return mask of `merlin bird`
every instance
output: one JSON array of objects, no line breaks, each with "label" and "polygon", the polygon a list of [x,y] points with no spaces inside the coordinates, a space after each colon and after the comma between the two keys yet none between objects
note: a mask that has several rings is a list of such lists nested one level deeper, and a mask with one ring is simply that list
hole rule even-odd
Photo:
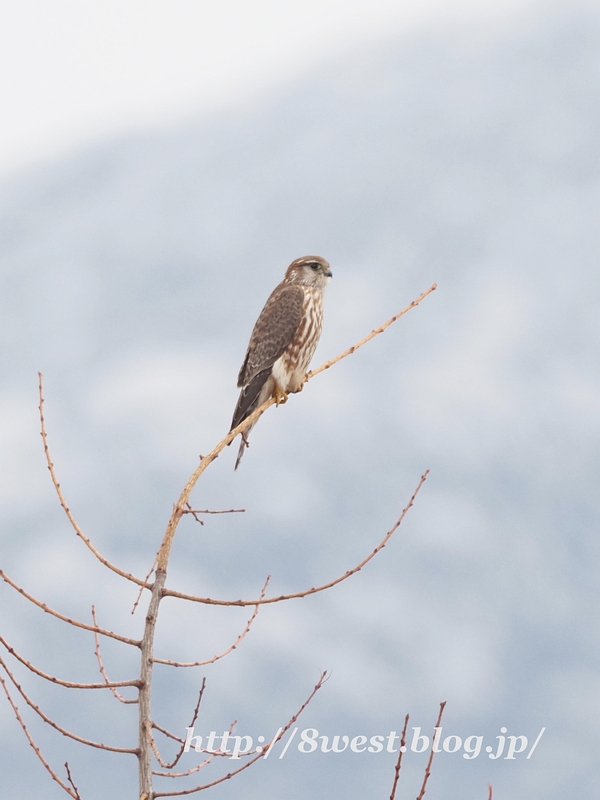
[{"label": "merlin bird", "polygon": [[[316,349],[322,328],[324,290],[332,276],[328,261],[318,256],[305,256],[292,262],[286,271],[284,279],[274,290],[268,299],[254,326],[245,358],[239,373],[237,385],[241,390],[232,421],[232,430],[268,399],[274,396],[278,405],[286,401],[289,393],[299,392],[303,387],[308,366]],[[241,433],[242,438],[235,465],[237,470],[247,444],[252,424]]]}]

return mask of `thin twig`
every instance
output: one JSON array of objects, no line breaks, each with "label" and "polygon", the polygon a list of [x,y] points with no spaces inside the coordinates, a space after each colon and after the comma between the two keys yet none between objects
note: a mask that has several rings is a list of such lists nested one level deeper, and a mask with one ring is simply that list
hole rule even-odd
[{"label": "thin twig", "polygon": [[405,751],[406,741],[406,736],[409,719],[408,713],[405,718],[403,729],[402,731],[398,757],[395,768],[395,774],[390,799],[391,800],[395,800],[396,791],[400,773],[402,760]]},{"label": "thin twig", "polygon": [[133,646],[141,647],[141,640],[136,640],[125,637],[108,630],[91,626],[64,615],[56,611],[44,603],[38,600],[13,581],[4,571],[0,570],[0,577],[7,583],[19,592],[24,597],[44,611],[76,627],[95,632]]},{"label": "thin twig", "polygon": [[158,770],[153,770],[153,775],[161,777],[174,778],[186,777],[194,773],[199,771],[209,765],[217,755],[224,755],[231,758],[231,753],[217,753],[215,752],[194,768],[181,773],[165,772]]},{"label": "thin twig", "polygon": [[[177,736],[171,732],[157,724],[158,723],[152,722],[152,728],[157,730],[175,741],[178,741],[180,744],[185,745],[185,740]],[[217,751],[210,751],[202,747],[198,752],[209,753],[216,756],[228,756],[232,755],[228,753],[224,753]],[[235,721],[231,724],[233,726],[238,723]],[[193,727],[193,722],[192,724],[187,727]]]},{"label": "thin twig", "polygon": [[81,797],[72,777],[68,762],[65,762],[65,767],[67,772],[68,780],[76,796],[77,800],[81,800]]},{"label": "thin twig", "polygon": [[488,800],[493,800],[493,789],[491,784],[489,785],[488,786],[489,792],[488,796]]},{"label": "thin twig", "polygon": [[43,756],[39,748],[36,744],[29,732],[11,695],[2,676],[0,674],[0,682],[19,723],[30,745],[45,768],[56,782],[75,800],[80,800],[68,786],[58,776],[50,766]]},{"label": "thin twig", "polygon": [[[125,704],[137,704],[138,700],[137,698],[129,699],[124,698],[117,690],[109,679],[104,667],[102,660],[100,648],[100,642],[98,633],[94,630],[95,648],[95,652],[100,671],[105,680],[106,684],[111,690],[116,699]],[[98,628],[96,616],[95,607],[92,604],[92,616],[95,628]],[[136,681],[136,686],[140,687],[141,683],[140,681]]]},{"label": "thin twig", "polygon": [[192,509],[188,502],[188,508],[182,513],[199,514],[209,514],[216,515],[220,514],[239,513],[245,513],[246,509],[234,509],[220,510],[198,509]]},{"label": "thin twig", "polygon": [[146,719],[145,724],[146,730],[150,744],[152,750],[156,758],[160,765],[164,768],[168,768],[168,763],[163,760],[160,754],[152,733],[152,725],[151,721]]},{"label": "thin twig", "polygon": [[146,588],[151,588],[142,581],[131,574],[117,567],[103,557],[80,528],[67,504],[60,485],[57,478],[54,465],[51,459],[47,438],[43,408],[44,403],[43,390],[43,375],[39,371],[39,414],[44,451],[52,482],[57,493],[60,503],[76,534],[86,545],[101,563],[115,573],[128,580]]},{"label": "thin twig", "polygon": [[[217,751],[210,751],[203,749],[194,752],[200,752],[209,754],[209,758],[205,759],[202,763],[184,772],[164,772],[157,770],[153,770],[153,775],[172,778],[186,777],[199,771],[208,765],[216,756],[231,757],[231,753],[223,751],[219,750]],[[166,769],[172,769],[180,759],[184,751],[185,741],[175,760],[170,765],[163,762],[159,755],[155,744],[153,744],[153,750],[156,757],[160,764]],[[238,721],[233,721],[230,726],[228,733],[231,735]],[[240,756],[249,755],[241,752]]]},{"label": "thin twig", "polygon": [[349,570],[341,576],[325,584],[301,592],[269,598],[249,600],[241,600],[229,601],[198,597],[167,589],[163,589],[163,595],[205,604],[225,606],[244,606],[276,603],[287,600],[305,597],[323,591],[340,583],[358,572],[378,554],[386,545],[394,533],[400,526],[409,510],[413,505],[418,494],[430,471],[426,470],[406,507],[395,524],[387,533],[384,538],[371,553],[356,566]]},{"label": "thin twig", "polygon": [[[179,761],[184,751],[185,745],[185,741],[169,734],[170,738],[177,738],[181,743],[181,747],[175,758],[172,762],[165,762],[160,755],[152,733],[152,728],[165,732],[164,730],[152,722],[146,721],[146,726],[148,735],[152,749],[157,760],[162,767],[166,769],[172,769]],[[205,678],[203,682],[190,727],[193,727],[197,718],[201,702],[205,686]],[[230,729],[231,731],[235,723],[233,723]],[[153,774],[157,774],[155,771]]]},{"label": "thin twig", "polygon": [[26,702],[46,723],[65,736],[74,740],[92,747],[118,753],[138,755],[139,751],[135,749],[120,748],[88,740],[70,732],[63,728],[46,715],[28,696],[24,691],[11,672],[1,657],[0,664],[18,691]]},{"label": "thin twig", "polygon": [[[132,608],[131,615],[134,615],[137,608],[141,599],[144,589],[147,588],[146,585],[140,587],[137,597]],[[155,569],[157,562],[158,557],[158,553],[157,553],[151,568],[147,574],[145,578],[145,583],[151,586],[148,582],[151,576]]]},{"label": "thin twig", "polygon": [[191,505],[188,501],[185,506],[187,507],[183,510],[182,514],[191,514],[197,523],[198,522],[201,526],[204,526],[204,521],[198,517],[199,511],[192,509]]},{"label": "thin twig", "polygon": [[159,731],[169,738],[174,739],[172,740],[177,741],[184,744],[185,740],[177,736],[171,732],[157,724],[156,722],[153,722],[152,725],[153,728]]},{"label": "thin twig", "polygon": [[[264,757],[262,751],[239,768],[209,783],[198,786],[190,789],[173,792],[154,792],[154,798],[163,797],[182,796],[191,794],[209,788],[225,781],[245,770]],[[296,721],[321,687],[327,678],[327,672],[324,671],[307,699],[302,705],[295,715],[290,719],[286,725],[271,742],[265,744],[263,749],[267,750],[284,736],[291,727]]]},{"label": "thin twig", "polygon": [[197,515],[202,514],[211,514],[215,515],[218,514],[241,513],[245,512],[245,509],[214,510],[210,510],[206,509],[202,510],[192,508],[189,501],[182,513],[185,514],[191,514],[198,523],[203,526],[205,522]]},{"label": "thin twig", "polygon": [[437,284],[434,283],[416,299],[401,311],[392,317],[382,325],[375,329],[356,344],[337,356],[331,359],[316,369],[308,373],[307,380],[309,380],[337,363],[353,353],[369,341],[386,330],[391,325],[419,304],[427,296],[437,288]]},{"label": "thin twig", "polygon": [[[421,789],[419,794],[416,800],[422,800],[425,794],[427,783],[431,773],[431,767],[434,755],[433,743],[432,741],[432,746],[427,764]],[[435,728],[440,727],[441,720],[446,703],[446,701],[440,702],[440,708]]]},{"label": "thin twig", "polygon": [[[226,656],[238,647],[241,642],[249,632],[256,617],[260,609],[260,605],[257,604],[250,618],[247,623],[245,628],[237,638],[233,644],[220,654],[216,655],[209,659],[203,661],[191,662],[180,662],[172,660],[160,659],[154,658],[154,663],[158,663],[178,667],[193,667],[202,666],[214,663]],[[270,576],[268,576],[262,589],[259,600],[263,598],[270,580]]]},{"label": "thin twig", "polygon": [[63,680],[42,671],[18,653],[1,635],[0,642],[8,651],[12,655],[31,671],[46,680],[55,684],[64,686],[68,688],[85,689],[102,689],[114,687],[134,686],[139,687],[140,681],[138,680],[93,684],[95,683],[78,683]]}]

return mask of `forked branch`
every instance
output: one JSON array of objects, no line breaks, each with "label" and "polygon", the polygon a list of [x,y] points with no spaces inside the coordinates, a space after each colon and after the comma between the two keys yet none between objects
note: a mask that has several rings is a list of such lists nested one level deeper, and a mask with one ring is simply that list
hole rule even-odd
[{"label": "forked branch", "polygon": [[190,514],[200,525],[204,526],[204,521],[197,515],[204,514],[217,515],[221,514],[238,513],[245,513],[245,509],[212,510],[204,509],[204,510],[192,508],[189,502],[188,502],[185,509],[183,510],[183,514]]},{"label": "forked branch", "polygon": [[72,776],[68,762],[65,762],[65,768],[67,772],[68,781],[72,788],[75,794],[76,799],[81,800],[81,797],[72,777]]},{"label": "forked branch", "polygon": [[[167,772],[154,770],[153,775],[172,778],[186,777],[199,771],[207,766],[218,756],[230,758],[231,754],[222,750],[210,751],[203,749],[198,752],[209,753],[209,758],[192,768],[184,772],[176,773],[171,771]],[[153,752],[160,765],[169,770],[173,768],[179,760],[184,751],[185,741],[174,761],[169,764],[164,762],[159,754],[150,730]],[[231,723],[228,733],[232,734],[237,721]],[[241,757],[248,754],[240,754]]]},{"label": "forked branch", "polygon": [[[195,793],[210,788],[227,780],[247,769],[261,759],[265,757],[262,751],[237,769],[211,782],[188,789],[179,791],[169,792],[154,792],[154,798],[163,797],[168,797],[183,796]],[[285,727],[281,728],[273,739],[268,743],[264,745],[264,750],[267,752],[282,738],[297,720],[327,679],[327,673],[325,670],[321,675],[317,683],[309,696],[296,713],[288,722]]]},{"label": "forked branch", "polygon": [[[184,751],[185,741],[153,722],[151,726],[168,737],[177,741],[181,744],[181,746],[174,760],[167,765],[168,770],[176,766]],[[188,727],[193,728],[198,717],[202,700],[206,685],[206,679],[203,678],[198,698],[190,724]]]},{"label": "forked branch", "polygon": [[394,533],[400,526],[409,510],[413,505],[418,494],[429,473],[428,469],[422,476],[409,502],[394,525],[387,533],[383,539],[368,556],[357,565],[340,576],[325,584],[300,592],[268,598],[260,598],[253,600],[219,600],[194,596],[167,589],[163,589],[163,595],[205,604],[225,606],[246,606],[253,605],[257,606],[305,597],[328,589],[340,583],[358,572],[378,554],[387,544]]}]

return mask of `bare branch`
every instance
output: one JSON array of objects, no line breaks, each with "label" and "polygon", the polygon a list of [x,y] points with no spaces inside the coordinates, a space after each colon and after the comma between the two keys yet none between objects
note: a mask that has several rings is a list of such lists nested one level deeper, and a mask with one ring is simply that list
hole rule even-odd
[{"label": "bare branch", "polygon": [[[154,658],[154,663],[159,663],[177,667],[193,667],[211,664],[226,656],[238,647],[238,646],[248,633],[260,609],[260,605],[256,604],[254,611],[249,619],[245,628],[232,645],[220,654],[216,655],[209,659],[203,661],[191,662],[181,662],[170,660]],[[270,576],[268,576],[262,589],[259,600],[262,600],[266,591],[268,584],[270,580]]]},{"label": "bare branch", "polygon": [[188,502],[188,508],[182,513],[199,514],[210,514],[214,515],[234,513],[245,513],[246,509],[234,509],[220,510],[198,509],[192,509]]},{"label": "bare branch", "polygon": [[159,752],[155,741],[152,732],[152,723],[146,719],[145,724],[147,734],[150,744],[152,750],[156,758],[160,765],[164,768],[168,768],[168,763],[163,760]]},{"label": "bare branch", "polygon": [[[190,789],[173,792],[154,792],[154,798],[180,796],[188,795],[209,788],[225,781],[245,770],[264,757],[262,751],[239,768],[209,783],[198,786]],[[271,742],[264,745],[264,750],[267,750],[279,740],[280,740],[296,721],[321,687],[327,678],[327,673],[325,670],[321,675],[317,683],[309,696],[294,716],[290,719],[286,725]]]},{"label": "bare branch", "polygon": [[201,526],[204,526],[204,520],[200,519],[198,515],[199,511],[192,509],[192,508],[189,502],[187,502],[186,507],[181,514],[191,514],[197,523],[198,522]]},{"label": "bare branch", "polygon": [[403,755],[405,751],[407,727],[408,727],[409,715],[406,714],[403,729],[402,731],[398,757],[395,768],[395,775],[391,793],[390,800],[394,800],[395,798],[399,777]]},{"label": "bare branch", "polygon": [[205,522],[197,515],[202,514],[214,514],[243,513],[245,509],[214,510],[205,509],[201,510],[192,508],[188,501],[185,508],[181,514],[191,514],[198,523],[203,526]]},{"label": "bare branch", "polygon": [[[218,751],[209,751],[205,749],[196,752],[208,753],[209,757],[200,764],[184,772],[175,773],[170,771],[168,772],[153,770],[152,774],[156,776],[173,778],[186,777],[199,771],[208,765],[216,756],[231,757],[231,754],[220,750],[220,747]],[[163,762],[159,755],[151,733],[152,748],[155,755],[161,766],[170,770],[176,765],[184,751],[185,741],[183,744],[174,761],[169,764]],[[229,733],[231,735],[238,721],[233,721],[230,726]],[[239,754],[243,756],[248,754]]]},{"label": "bare branch", "polygon": [[224,606],[240,606],[259,605],[280,602],[286,600],[305,597],[328,589],[340,583],[358,572],[384,548],[394,533],[400,526],[409,510],[412,506],[423,484],[427,478],[429,471],[428,469],[422,476],[408,504],[393,527],[389,530],[384,538],[370,554],[356,566],[337,578],[325,584],[301,592],[264,599],[228,601],[197,597],[168,589],[163,589],[163,595],[205,604]]},{"label": "bare branch", "polygon": [[488,800],[493,800],[493,788],[491,784],[489,785],[488,786],[489,791],[488,796]]},{"label": "bare branch", "polygon": [[38,600],[19,586],[2,570],[0,570],[0,577],[7,583],[19,592],[24,597],[44,611],[76,627],[95,632],[133,646],[141,647],[141,640],[136,640],[125,637],[108,630],[91,626],[64,615],[54,610],[44,603]]},{"label": "bare branch", "polygon": [[161,777],[175,778],[186,777],[199,771],[209,765],[217,755],[227,755],[229,758],[231,754],[219,753],[213,753],[197,766],[185,772],[176,773],[159,771],[157,770],[153,771],[153,775]]},{"label": "bare branch", "polygon": [[[186,508],[192,490],[207,467],[219,456],[223,449],[235,439],[238,434],[242,433],[258,419],[266,409],[275,403],[276,398],[272,397],[260,406],[240,423],[236,428],[232,429],[220,443],[206,456],[201,459],[198,466],[189,479],[181,493],[178,501],[174,508],[164,537],[159,551],[158,562],[158,568],[166,571],[172,544],[178,524]],[[416,306],[429,294],[435,290],[437,284],[433,284],[429,289],[424,292],[404,309],[378,328],[365,337],[352,347],[307,375],[307,381],[354,352]]]},{"label": "bare branch", "polygon": [[67,772],[68,780],[75,794],[76,800],[81,800],[81,798],[77,788],[73,780],[69,766],[68,762],[65,762],[65,767]]},{"label": "bare branch", "polygon": [[[94,631],[95,647],[95,652],[101,674],[105,679],[105,685],[109,687],[116,699],[125,704],[138,704],[138,698],[128,699],[124,698],[118,691],[116,687],[110,681],[104,667],[102,660],[100,649],[100,642],[97,630]],[[95,628],[98,628],[95,610],[95,606],[92,605],[92,616]],[[135,684],[139,689],[141,685],[141,681],[136,681]]]},{"label": "bare branch", "polygon": [[117,574],[126,579],[146,588],[152,588],[131,574],[117,567],[103,557],[80,528],[68,506],[57,478],[53,462],[52,462],[48,445],[43,410],[44,401],[43,392],[43,377],[41,372],[39,372],[39,411],[41,430],[41,434],[48,468],[51,476],[52,482],[57,493],[60,503],[76,534],[86,545],[102,564]]},{"label": "bare branch", "polygon": [[154,722],[152,724],[153,728],[159,731],[169,738],[184,744],[184,739],[181,738]]},{"label": "bare branch", "polygon": [[91,741],[70,732],[60,726],[47,716],[28,696],[24,691],[11,672],[2,658],[0,658],[0,664],[18,691],[29,706],[49,725],[67,737],[89,746],[113,752],[138,755],[139,751],[135,749],[120,748]]},{"label": "bare branch", "polygon": [[0,642],[8,651],[12,655],[31,671],[46,680],[55,684],[64,686],[68,688],[87,689],[101,689],[114,687],[133,686],[139,687],[140,681],[136,680],[93,684],[94,683],[78,683],[63,680],[44,672],[28,661],[22,656],[0,635]]},{"label": "bare branch", "polygon": [[75,800],[80,800],[76,794],[70,789],[68,785],[63,782],[53,770],[43,756],[39,748],[31,736],[10,693],[2,676],[0,674],[0,682],[11,705],[18,721],[30,745],[45,768],[56,782]]},{"label": "bare branch", "polygon": [[[166,736],[178,742],[183,745],[185,744],[185,740],[181,738],[154,722],[152,724],[152,728],[157,730]],[[210,751],[203,748],[196,752],[210,753],[215,756],[230,756],[230,754],[217,751]],[[230,732],[237,723],[235,720],[230,727]],[[189,727],[193,727],[194,721]],[[176,762],[172,765],[174,766]]]},{"label": "bare branch", "polygon": [[[431,767],[434,755],[433,742],[426,768],[422,785],[417,800],[422,800],[425,794],[427,783],[431,773]],[[440,709],[435,727],[440,727],[441,720],[446,703],[444,700],[440,705]]]},{"label": "bare branch", "polygon": [[356,344],[337,356],[328,361],[316,369],[308,373],[307,380],[309,380],[337,363],[353,353],[372,339],[386,330],[391,325],[419,304],[427,296],[437,288],[437,284],[434,283],[416,299],[401,311],[392,317],[382,325],[375,329]]},{"label": "bare branch", "polygon": [[[173,761],[166,767],[170,769],[176,765],[184,751],[185,741],[179,737],[176,736],[153,722],[152,727],[158,730],[168,737],[180,742],[181,747]],[[206,685],[206,678],[203,678],[201,687],[190,725],[188,727],[194,728],[193,727],[197,719]]]}]

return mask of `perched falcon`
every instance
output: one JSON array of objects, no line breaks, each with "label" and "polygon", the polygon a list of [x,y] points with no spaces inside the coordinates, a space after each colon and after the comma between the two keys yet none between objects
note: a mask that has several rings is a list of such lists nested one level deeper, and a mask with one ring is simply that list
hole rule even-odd
[{"label": "perched falcon", "polygon": [[[285,402],[289,393],[299,392],[304,384],[307,370],[320,337],[322,326],[324,290],[332,275],[328,262],[317,256],[305,256],[290,263],[283,280],[274,290],[268,299],[253,329],[245,358],[239,373],[237,384],[241,391],[234,413],[231,428],[235,428],[259,406],[272,396],[276,398],[277,404]],[[235,466],[237,470],[247,444],[251,425],[243,433]]]}]

